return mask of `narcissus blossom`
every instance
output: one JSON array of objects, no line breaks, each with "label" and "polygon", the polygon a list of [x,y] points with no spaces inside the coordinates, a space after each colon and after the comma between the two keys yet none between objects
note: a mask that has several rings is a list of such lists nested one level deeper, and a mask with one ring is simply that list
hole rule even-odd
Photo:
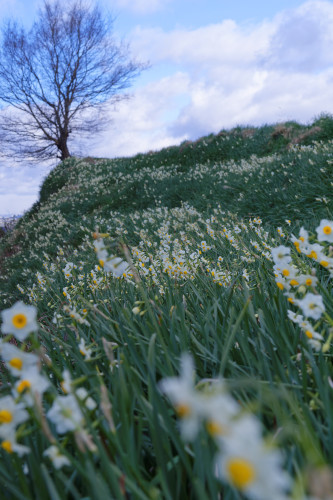
[{"label": "narcissus blossom", "polygon": [[17,340],[24,341],[28,335],[38,329],[38,325],[36,319],[37,313],[37,309],[33,306],[29,305],[25,305],[22,301],[18,301],[15,305],[8,309],[2,311],[1,315],[3,323],[2,322],[1,330],[3,334],[13,334]]},{"label": "narcissus blossom", "polygon": [[228,435],[224,437],[220,452],[216,456],[216,466],[217,476],[251,499],[256,500],[287,500],[288,497],[286,493],[290,486],[290,479],[288,475],[282,468],[282,455],[278,450],[268,447],[262,438],[259,423],[252,415],[247,415],[234,421],[232,431]]},{"label": "narcissus blossom", "polygon": [[59,469],[66,465],[70,465],[70,461],[69,460],[65,455],[61,454],[61,453],[57,446],[53,445],[44,451],[43,455],[49,458],[56,469]]},{"label": "narcissus blossom", "polygon": [[333,243],[333,221],[327,220],[328,219],[323,219],[320,223],[320,225],[316,228],[317,236],[318,241],[324,241],[328,242]]},{"label": "narcissus blossom", "polygon": [[9,343],[3,343],[0,348],[0,353],[1,357],[6,364],[6,366],[12,375],[20,377],[22,373],[29,370],[29,369],[36,368],[39,362],[38,356],[32,353],[28,353],[21,350],[14,345]]},{"label": "narcissus blossom", "polygon": [[321,295],[316,295],[312,293],[307,293],[303,299],[295,301],[296,303],[302,310],[304,316],[308,318],[312,318],[316,320],[319,319],[325,310],[325,305],[324,307],[323,299]]},{"label": "narcissus blossom", "polygon": [[59,396],[55,399],[51,408],[47,413],[47,417],[53,422],[56,427],[56,429],[59,434],[63,434],[69,431],[73,431],[81,428],[83,423],[83,416],[81,410],[77,401],[74,395],[70,394],[66,396]]}]

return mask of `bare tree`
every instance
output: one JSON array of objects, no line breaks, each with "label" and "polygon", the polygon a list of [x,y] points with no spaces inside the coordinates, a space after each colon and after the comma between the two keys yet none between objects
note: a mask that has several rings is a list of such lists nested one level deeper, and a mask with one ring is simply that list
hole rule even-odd
[{"label": "bare tree", "polygon": [[21,158],[45,160],[57,156],[62,160],[70,156],[68,138],[87,133],[95,134],[105,122],[106,117],[103,113],[104,105],[124,99],[127,95],[122,92],[145,66],[131,59],[127,45],[117,43],[112,35],[113,20],[103,15],[98,7],[92,7],[81,0],[44,0],[44,4],[36,21],[30,31],[26,31],[15,22],[11,21],[7,22],[3,29],[0,51],[0,99],[3,103],[0,115],[0,140],[6,154]]}]

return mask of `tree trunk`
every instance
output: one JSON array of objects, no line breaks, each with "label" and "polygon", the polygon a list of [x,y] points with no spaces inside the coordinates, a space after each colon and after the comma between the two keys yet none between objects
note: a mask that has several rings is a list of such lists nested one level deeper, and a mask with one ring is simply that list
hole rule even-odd
[{"label": "tree trunk", "polygon": [[71,156],[67,145],[67,137],[61,137],[57,143],[57,147],[60,153],[60,160],[63,161],[67,158]]}]

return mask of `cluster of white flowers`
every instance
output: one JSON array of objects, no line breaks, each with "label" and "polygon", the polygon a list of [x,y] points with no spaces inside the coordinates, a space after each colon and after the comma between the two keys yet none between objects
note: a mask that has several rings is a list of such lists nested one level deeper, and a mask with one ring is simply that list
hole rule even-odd
[{"label": "cluster of white flowers", "polygon": [[109,255],[104,243],[103,238],[99,237],[94,241],[94,245],[98,260],[101,266],[106,272],[110,272],[114,277],[118,278],[122,277],[127,278],[129,271],[129,267],[128,263],[119,257],[113,255]]},{"label": "cluster of white flowers", "polygon": [[[40,374],[39,363],[39,358],[34,354],[20,349],[13,344],[8,342],[1,341],[0,348],[0,355],[3,362],[15,380],[12,389],[12,395],[8,395],[0,399],[0,431],[1,447],[8,452],[13,452],[23,455],[31,450],[27,447],[17,443],[17,432],[18,426],[26,421],[30,418],[27,409],[34,405],[35,398],[41,396],[48,388],[50,384],[47,378]],[[38,327],[36,318],[37,314],[35,307],[26,305],[22,302],[17,302],[14,306],[1,312],[2,321],[2,325],[1,329],[3,334],[13,335],[16,340],[23,341],[28,337],[30,333],[37,331]]]},{"label": "cluster of white flowers", "polygon": [[[317,291],[316,287],[318,280],[315,274],[315,270],[311,269],[308,273],[299,272],[298,268],[293,262],[290,248],[282,245],[272,249],[272,255],[274,263],[275,280],[279,289],[283,291],[290,303],[300,308],[303,314],[298,314],[290,310],[288,312],[288,317],[295,323],[299,325],[306,336],[310,345],[317,350],[326,349],[328,346],[322,344],[324,340],[322,334],[318,332],[309,320],[310,319],[317,321],[321,319],[326,310],[323,298]],[[316,229],[317,235],[317,241],[310,244],[308,231],[301,227],[299,238],[292,236],[291,239],[298,253],[301,253],[312,259],[333,274],[333,264],[332,249],[327,245],[333,242],[333,222],[324,218]]]},{"label": "cluster of white flowers", "polygon": [[[161,241],[152,243],[145,231],[141,230],[140,235],[142,239],[139,246],[132,249],[132,257],[140,275],[151,279],[153,283],[162,286],[163,282],[161,278],[165,274],[175,280],[193,280],[205,269],[213,282],[221,286],[228,287],[237,273],[239,264],[243,267],[243,263],[253,263],[255,259],[253,254],[264,257],[271,261],[270,251],[272,246],[268,244],[268,234],[260,226],[262,222],[260,218],[251,220],[246,224],[241,221],[237,223],[221,224],[221,219],[214,215],[204,221],[199,218],[196,223],[186,224],[186,215],[191,209],[187,205],[186,212],[178,208],[177,219],[173,222],[176,226],[184,222],[189,232],[195,234],[194,239],[187,232],[180,231],[176,233],[171,224],[170,214],[166,214],[166,219],[156,232]],[[222,257],[215,258],[216,252],[214,242],[224,246],[233,256],[236,250],[240,258],[234,260],[235,266],[231,269],[224,265]],[[242,237],[252,229],[258,237],[259,241],[251,240],[252,249],[245,244]],[[196,237],[201,238],[205,236],[200,229],[200,224],[205,224],[206,232],[213,242],[202,239],[198,243]],[[241,273],[248,282],[250,276],[247,270],[241,268]],[[219,215],[224,215],[219,208],[213,212]]]},{"label": "cluster of white flowers", "polygon": [[[37,317],[37,309],[31,305],[27,306],[22,302],[17,302],[15,305],[1,312],[2,323],[1,330],[3,334],[8,334],[6,338],[0,341],[0,357],[15,381],[11,384],[11,394],[0,398],[0,447],[8,453],[16,453],[20,456],[30,452],[30,448],[17,442],[20,435],[20,426],[29,420],[32,409],[36,410],[40,405],[44,392],[51,388],[51,381],[41,373],[41,364],[39,356],[32,352],[27,352],[25,342],[20,349],[8,340],[13,339],[24,342],[30,334],[38,330]],[[48,419],[53,423],[58,434],[64,434],[68,432],[76,432],[76,438],[87,445],[91,451],[94,448],[84,427],[84,417],[81,406],[92,412],[96,407],[96,403],[88,394],[85,388],[81,387],[77,388],[71,379],[69,372],[65,369],[61,386],[64,395],[56,396],[51,407],[47,413]],[[53,463],[56,469],[70,464],[69,459],[63,454],[58,446],[52,444],[44,453]],[[78,348],[87,361],[91,356],[91,349],[86,346],[82,337]],[[68,312],[74,315],[76,320],[80,319],[74,310],[68,308]]]},{"label": "cluster of white flowers", "polygon": [[[138,275],[149,286],[156,286],[160,294],[164,294],[171,280],[180,285],[184,282],[199,279],[203,273],[217,285],[223,287],[228,287],[242,276],[250,285],[255,276],[251,265],[263,258],[272,260],[270,249],[277,244],[262,227],[262,219],[256,218],[243,221],[224,211],[221,206],[214,208],[208,218],[186,203],[179,207],[170,209],[161,206],[133,212],[125,217],[117,211],[110,212],[110,218],[95,217],[93,227],[102,227],[105,233],[95,232],[93,246],[99,262],[91,268],[92,229],[84,216],[81,229],[85,234],[82,244],[71,255],[70,261],[63,249],[59,246],[56,258],[43,254],[45,260],[43,264],[45,271],[31,287],[25,290],[20,286],[21,293],[27,295],[32,303],[38,303],[39,298],[45,295],[45,288],[52,288],[57,273],[66,279],[63,293],[68,307],[76,312],[71,315],[74,321],[80,323],[79,315],[85,320],[84,307],[81,298],[86,291],[95,293],[110,286],[110,280],[117,279],[133,283]],[[106,238],[112,234],[118,235],[122,238],[126,235],[129,224],[135,227],[134,233],[138,235],[140,239],[136,246],[128,247],[135,270],[120,257],[113,255]],[[58,310],[56,321],[60,324],[62,318]]]},{"label": "cluster of white flowers", "polygon": [[172,377],[164,379],[160,382],[160,388],[169,398],[180,418],[180,428],[183,439],[190,442],[195,439],[201,426],[205,424],[207,431],[215,440],[218,450],[214,463],[214,470],[221,481],[226,482],[239,491],[254,500],[284,500],[288,498],[286,492],[291,486],[290,476],[282,469],[283,459],[281,453],[276,449],[272,447],[263,439],[261,422],[254,416],[244,411],[226,390],[222,380],[208,381],[201,381],[201,391],[194,383],[194,368],[192,358],[187,354],[183,354],[181,361],[181,372],[179,377]]}]

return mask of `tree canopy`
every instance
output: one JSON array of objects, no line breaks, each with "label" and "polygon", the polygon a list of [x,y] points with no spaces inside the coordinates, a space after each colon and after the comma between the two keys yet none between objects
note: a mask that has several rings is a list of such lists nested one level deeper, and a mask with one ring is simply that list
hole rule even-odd
[{"label": "tree canopy", "polygon": [[132,59],[127,45],[117,41],[113,35],[113,19],[103,14],[97,6],[93,7],[82,0],[56,1],[45,0],[31,29],[27,31],[14,20],[7,21],[3,28],[0,52],[0,100],[3,104],[0,114],[0,138],[2,153],[18,158],[26,158],[42,160],[57,157],[63,160],[70,156],[69,139],[84,134],[96,134],[106,122],[105,106],[127,97],[124,91],[145,65]]}]

